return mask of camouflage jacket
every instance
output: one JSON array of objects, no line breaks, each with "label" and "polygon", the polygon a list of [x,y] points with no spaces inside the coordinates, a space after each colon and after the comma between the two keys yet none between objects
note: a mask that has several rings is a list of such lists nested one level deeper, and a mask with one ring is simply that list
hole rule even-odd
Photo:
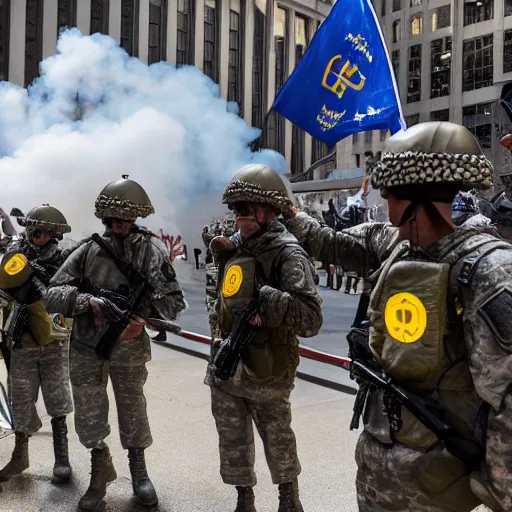
[{"label": "camouflage jacket", "polygon": [[[94,348],[109,325],[96,326],[94,314],[89,302],[96,290],[104,289],[118,293],[121,286],[129,287],[130,283],[117,267],[113,260],[92,240],[87,240],[74,250],[52,279],[45,296],[46,307],[50,313],[61,313],[67,317],[73,317],[73,334],[72,343],[78,348],[84,347]],[[102,237],[122,259],[128,262],[144,276],[153,287],[151,293],[146,296],[135,313],[143,319],[154,318],[166,320],[174,320],[179,312],[185,309],[186,305],[182,291],[178,282],[165,245],[157,238],[142,229],[123,238],[115,236],[108,229]]]},{"label": "camouflage jacket", "polygon": [[[489,488],[504,510],[512,510],[512,323],[509,319],[512,305],[512,247],[505,249],[497,249],[489,253],[484,252],[469,287],[464,290],[463,302],[464,306],[463,321],[464,338],[467,350],[467,358],[476,391],[482,401],[490,405],[486,438],[486,459],[490,482]],[[318,261],[328,261],[363,275],[378,269],[398,242],[398,229],[384,223],[365,223],[340,232],[321,226],[318,222],[302,213],[287,221],[287,227]],[[485,229],[485,225],[478,225],[478,219],[473,218],[453,233],[445,237],[437,244],[428,248],[424,251],[434,258],[451,246],[456,247],[463,230],[473,230],[476,235]],[[453,267],[450,281],[453,294],[458,292],[456,278],[462,265],[461,261]],[[494,235],[496,231],[491,228],[485,230]]]},{"label": "camouflage jacket", "polygon": [[[240,250],[226,252],[216,255],[216,263],[207,267],[207,306],[212,334],[217,337],[222,337],[218,324],[218,317],[220,304],[218,293],[220,279],[218,273],[222,273],[225,266],[231,258],[238,256],[255,256],[262,265],[263,274],[275,276],[274,281],[262,285],[259,290],[260,310],[265,320],[265,326],[269,331],[269,342],[271,346],[287,346],[285,356],[280,352],[279,357],[287,357],[294,374],[299,361],[297,336],[308,337],[316,335],[320,329],[323,321],[321,306],[322,300],[315,286],[314,277],[315,271],[305,252],[297,244],[297,240],[276,220],[273,225],[262,235],[243,242]],[[268,256],[278,253],[279,264]],[[281,247],[281,251],[275,251]]]}]

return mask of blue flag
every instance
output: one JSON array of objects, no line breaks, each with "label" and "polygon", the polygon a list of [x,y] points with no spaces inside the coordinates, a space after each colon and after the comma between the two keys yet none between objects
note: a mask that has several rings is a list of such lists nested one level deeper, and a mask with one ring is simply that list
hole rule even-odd
[{"label": "blue flag", "polygon": [[378,129],[390,130],[392,134],[406,127],[402,114],[397,86],[382,32],[370,0],[337,0],[328,16],[322,23],[301,60],[278,94],[272,108],[311,135],[325,142],[330,146],[353,133]]}]

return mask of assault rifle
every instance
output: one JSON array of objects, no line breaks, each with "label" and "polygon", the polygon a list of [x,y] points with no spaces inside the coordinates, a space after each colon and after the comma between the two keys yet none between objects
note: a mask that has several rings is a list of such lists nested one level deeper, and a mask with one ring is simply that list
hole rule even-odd
[{"label": "assault rifle", "polygon": [[231,331],[227,338],[221,342],[213,359],[212,366],[215,376],[220,379],[226,381],[234,376],[240,360],[248,344],[252,342],[256,333],[255,328],[248,322],[259,312],[259,302],[255,299],[253,299],[238,313],[234,307],[233,314],[233,326]]},{"label": "assault rifle", "polygon": [[382,369],[374,357],[369,347],[368,323],[364,322],[351,330],[347,336],[351,361],[350,368],[351,379],[358,381],[360,385],[354,405],[354,415],[349,429],[359,428],[359,421],[367,397],[372,387],[377,388],[383,391],[384,404],[390,423],[391,431],[399,432],[402,425],[400,405],[404,407],[443,442],[448,452],[460,460],[470,469],[475,469],[485,457],[485,447],[477,438],[464,436],[453,427],[442,405],[431,395],[423,396],[396,384],[392,380]]},{"label": "assault rifle", "polygon": [[[98,342],[95,351],[99,358],[105,360],[109,359],[114,345],[126,328],[127,328],[137,309],[148,292],[150,292],[153,288],[145,278],[130,264],[122,260],[98,234],[93,234],[91,239],[99,245],[115,264],[121,273],[125,276],[133,287],[122,294],[101,289],[92,294],[103,301],[104,307],[103,311],[111,323]],[[87,285],[92,288],[91,284]]]}]

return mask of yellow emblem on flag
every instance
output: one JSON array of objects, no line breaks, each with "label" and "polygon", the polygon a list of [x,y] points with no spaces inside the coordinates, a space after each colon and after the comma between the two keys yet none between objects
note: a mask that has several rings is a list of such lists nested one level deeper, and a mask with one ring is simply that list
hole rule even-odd
[{"label": "yellow emblem on flag", "polygon": [[393,295],[387,302],[385,309],[385,324],[389,334],[396,340],[402,343],[412,343],[418,341],[425,332],[427,325],[427,312],[421,300],[413,294],[404,292]]},{"label": "yellow emblem on flag", "polygon": [[230,297],[238,293],[243,282],[243,275],[242,268],[238,265],[233,265],[227,269],[224,279],[222,287],[222,292],[225,297]]}]

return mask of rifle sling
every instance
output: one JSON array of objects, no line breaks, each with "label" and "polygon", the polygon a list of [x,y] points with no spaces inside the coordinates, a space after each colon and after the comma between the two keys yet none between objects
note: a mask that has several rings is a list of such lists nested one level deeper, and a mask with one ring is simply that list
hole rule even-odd
[{"label": "rifle sling", "polygon": [[136,274],[139,272],[129,263],[124,260],[117,254],[113,250],[105,240],[98,234],[94,233],[91,238],[111,259],[114,263],[120,272],[130,281],[132,276],[128,275],[123,266],[124,265]]}]

